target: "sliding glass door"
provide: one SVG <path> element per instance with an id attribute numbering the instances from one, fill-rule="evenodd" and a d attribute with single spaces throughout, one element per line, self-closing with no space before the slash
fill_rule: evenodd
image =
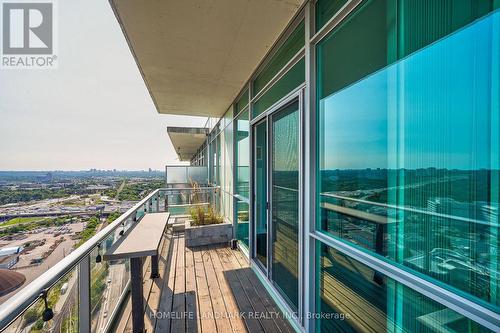
<path id="1" fill-rule="evenodd" d="M 300 130 L 300 104 L 298 96 L 294 96 L 280 106 L 275 108 L 253 126 L 253 188 L 254 198 L 253 202 L 254 210 L 254 258 L 270 281 L 293 312 L 298 313 L 299 305 L 299 265 L 301 258 L 301 251 L 299 238 L 300 222 Z"/>
<path id="2" fill-rule="evenodd" d="M 271 115 L 271 183 L 271 224 L 272 228 L 271 239 L 272 255 L 271 278 L 274 284 L 294 311 L 298 311 L 299 251 L 299 149 L 299 102 L 296 100 Z"/>
<path id="3" fill-rule="evenodd" d="M 254 173 L 254 211 L 255 221 L 254 226 L 255 252 L 255 256 L 259 263 L 265 268 L 267 268 L 267 261 L 268 257 L 267 252 L 267 211 L 268 204 L 267 197 L 267 123 L 265 120 L 254 126 L 254 149 L 253 153 Z"/>

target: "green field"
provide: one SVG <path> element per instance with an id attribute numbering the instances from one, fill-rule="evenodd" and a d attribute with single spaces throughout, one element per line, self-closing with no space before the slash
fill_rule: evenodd
<path id="1" fill-rule="evenodd" d="M 12 226 L 15 225 L 25 223 L 29 223 L 41 221 L 45 220 L 47 218 L 39 217 L 17 217 L 19 218 L 14 218 L 5 222 L 1 224 L 0 223 L 0 227 Z"/>

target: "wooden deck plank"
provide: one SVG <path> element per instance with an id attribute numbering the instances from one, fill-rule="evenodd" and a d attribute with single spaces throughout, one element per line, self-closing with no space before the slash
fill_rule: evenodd
<path id="1" fill-rule="evenodd" d="M 273 318 L 265 316 L 263 315 L 269 312 L 261 299 L 257 297 L 255 297 L 257 293 L 253 285 L 248 278 L 248 272 L 254 274 L 249 267 L 242 267 L 241 269 L 237 269 L 236 272 L 239 279 L 247 296 L 251 303 L 255 311 L 255 315 L 259 318 L 259 321 L 263 328 L 265 332 L 281 332 L 275 322 Z M 245 264 L 237 259 L 233 252 L 237 252 L 228 248 L 221 249 L 226 252 L 229 257 L 231 257 L 241 265 Z M 272 316 L 276 316 L 276 313 L 272 313 Z"/>
<path id="2" fill-rule="evenodd" d="M 255 309 L 244 291 L 242 284 L 237 275 L 237 270 L 242 269 L 241 265 L 237 262 L 222 248 L 217 248 L 216 250 L 225 272 L 224 273 L 228 283 L 229 287 L 235 298 L 239 308 L 239 310 L 243 315 L 244 322 L 249 332 L 265 332 L 259 321 L 253 316 L 248 315 L 251 313 L 255 313 Z"/>
<path id="3" fill-rule="evenodd" d="M 216 250 L 217 247 L 213 246 L 210 249 L 210 255 L 216 275 L 221 292 L 228 312 L 231 325 L 233 332 L 247 332 L 245 325 L 242 318 L 241 318 L 239 309 L 234 296 L 229 287 L 227 279 L 224 274 L 224 270 L 222 266 L 221 262 Z"/>
<path id="4" fill-rule="evenodd" d="M 196 281 L 198 294 L 199 306 L 200 319 L 202 332 L 217 332 L 217 328 L 215 320 L 214 320 L 212 304 L 211 300 L 204 267 L 202 255 L 203 255 L 203 251 L 196 247 L 193 251 L 195 266 Z"/>
<path id="5" fill-rule="evenodd" d="M 201 332 L 201 325 L 199 309 L 199 305 L 196 280 L 194 257 L 192 250 L 188 247 L 185 247 L 185 260 L 186 266 L 185 270 L 186 278 L 186 310 L 187 314 L 186 323 L 186 331 L 190 333 L 195 332 Z"/>
<path id="6" fill-rule="evenodd" d="M 218 332 L 231 332 L 232 328 L 229 320 L 228 315 L 230 311 L 227 311 L 226 307 L 220 288 L 213 265 L 211 258 L 210 251 L 211 251 L 209 247 L 202 247 L 203 253 L 203 262 L 205 270 L 206 278 L 208 284 L 210 296 L 212 303 L 213 310 Z"/>
<path id="7" fill-rule="evenodd" d="M 162 294 L 160 298 L 160 305 L 158 309 L 158 313 L 165 314 L 170 314 L 172 311 L 173 296 L 173 292 L 175 285 L 175 276 L 176 272 L 171 263 L 175 263 L 177 260 L 177 252 L 179 240 L 177 234 L 173 233 L 171 236 L 171 241 L 172 241 L 170 262 L 166 262 L 169 268 L 168 274 L 168 278 L 166 277 L 164 281 L 163 287 Z M 155 329 L 156 332 L 170 332 L 170 328 L 171 324 L 170 316 L 164 316 L 163 318 L 157 319 Z"/>
<path id="8" fill-rule="evenodd" d="M 172 312 L 180 315 L 174 317 L 171 322 L 171 332 L 185 332 L 186 328 L 186 319 L 185 314 L 186 312 L 185 303 L 185 250 L 184 246 L 185 240 L 183 234 L 179 234 L 178 242 L 176 268 L 174 292 L 173 299 Z"/>
<path id="9" fill-rule="evenodd" d="M 166 260 L 161 260 L 161 258 L 167 258 L 169 253 L 169 248 L 170 242 L 165 236 L 160 246 L 158 270 L 160 277 L 153 280 L 147 275 L 146 276 L 151 282 L 151 286 L 148 297 L 146 299 L 146 308 L 144 316 L 145 330 L 148 332 L 153 332 L 156 324 L 156 320 L 162 291 L 163 282 L 165 278 L 165 273 L 166 265 L 165 267 Z"/>
<path id="10" fill-rule="evenodd" d="M 281 312 L 250 266 L 248 260 L 242 253 L 220 245 L 189 248 L 185 246 L 184 232 L 174 233 L 168 229 L 167 240 L 159 246 L 161 250 L 159 270 L 160 278 L 153 281 L 149 277 L 151 267 L 149 257 L 144 265 L 146 307 L 145 314 L 146 332 L 201 332 L 206 333 L 219 332 L 223 333 L 230 332 L 293 332 L 293 327 L 281 316 L 276 319 L 276 314 Z M 119 328 L 115 332 L 131 332 L 130 304 L 125 306 Z M 151 316 L 154 312 L 162 314 L 163 318 Z M 269 316 L 262 317 L 265 313 Z"/>
<path id="11" fill-rule="evenodd" d="M 289 332 L 294 332 L 294 330 L 283 316 L 283 313 L 275 303 L 254 272 L 250 271 L 245 271 L 245 274 L 254 287 L 257 297 L 261 300 L 265 307 L 267 311 L 274 314 L 273 319 L 280 332 L 286 333 Z M 247 260 L 240 251 L 231 251 L 233 255 L 237 258 L 238 262 L 246 262 Z M 280 316 L 276 316 L 277 313 Z"/>

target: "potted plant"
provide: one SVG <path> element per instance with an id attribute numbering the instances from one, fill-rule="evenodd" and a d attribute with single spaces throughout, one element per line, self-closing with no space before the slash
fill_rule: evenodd
<path id="1" fill-rule="evenodd" d="M 193 207 L 189 210 L 190 218 L 186 220 L 185 229 L 185 237 L 186 245 L 190 247 L 214 244 L 231 242 L 230 241 L 233 235 L 233 227 L 231 223 L 225 221 L 223 217 L 216 212 L 213 207 L 205 203 L 199 202 L 200 194 L 200 189 L 198 184 L 195 183 L 192 185 L 193 189 L 192 199 Z"/>

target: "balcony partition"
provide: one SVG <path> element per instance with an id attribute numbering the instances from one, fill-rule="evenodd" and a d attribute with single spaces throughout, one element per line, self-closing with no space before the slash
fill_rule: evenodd
<path id="1" fill-rule="evenodd" d="M 208 170 L 206 166 L 166 166 L 166 187 L 190 187 L 190 185 L 196 184 L 200 186 L 206 186 L 208 183 Z"/>

